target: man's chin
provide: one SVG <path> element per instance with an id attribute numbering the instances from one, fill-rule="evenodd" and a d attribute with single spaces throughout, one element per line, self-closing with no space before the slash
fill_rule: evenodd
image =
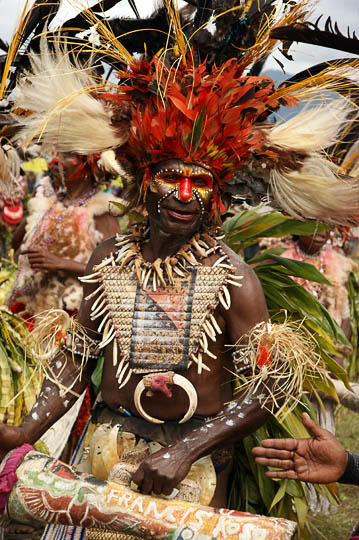
<path id="1" fill-rule="evenodd" d="M 161 219 L 161 228 L 167 233 L 172 234 L 178 236 L 182 236 L 186 237 L 195 234 L 199 230 L 201 223 L 200 215 L 196 213 L 197 214 L 192 214 L 191 219 L 188 215 L 188 218 L 184 219 L 175 215 L 172 213 L 166 211 L 162 212 Z"/>

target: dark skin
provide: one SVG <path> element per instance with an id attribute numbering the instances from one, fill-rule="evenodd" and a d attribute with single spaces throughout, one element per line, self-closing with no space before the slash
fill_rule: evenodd
<path id="1" fill-rule="evenodd" d="M 240 337 L 248 333 L 254 325 L 269 318 L 262 289 L 253 271 L 223 244 L 222 248 L 228 253 L 231 261 L 237 268 L 237 273 L 244 276 L 242 289 L 230 285 L 231 307 L 227 312 L 220 304 L 216 309 L 215 317 L 223 332 L 211 346 L 211 351 L 218 356 L 216 360 L 204 355 L 204 361 L 211 370 L 198 375 L 196 366 L 192 365 L 184 374 L 193 384 L 198 394 L 198 406 L 195 414 L 215 417 L 210 421 L 205 437 L 200 429 L 194 430 L 187 438 L 157 452 L 144 461 L 132 477 L 142 493 L 170 494 L 186 475 L 194 461 L 217 448 L 229 446 L 254 431 L 266 421 L 270 414 L 267 410 L 262 408 L 255 394 L 249 396 L 242 391 L 231 404 L 226 405 L 232 398 L 231 375 L 227 369 L 233 370 L 231 354 L 226 345 L 235 343 Z M 150 236 L 148 241 L 142 245 L 143 256 L 148 262 L 175 253 L 199 228 L 203 219 L 197 199 L 184 203 L 172 195 L 165 199 L 165 208 L 157 213 L 157 204 L 163 193 L 148 190 L 146 203 L 150 222 Z M 34 442 L 67 410 L 56 386 L 46 380 L 43 387 L 52 398 L 47 400 L 40 396 L 36 410 L 38 418 L 35 422 L 31 412 L 19 428 L 0 427 L 1 447 L 3 451 L 25 441 Z M 141 377 L 134 374 L 122 389 L 118 390 L 112 359 L 112 344 L 106 347 L 103 377 L 101 389 L 103 398 L 109 407 L 115 411 L 120 404 L 138 416 L 134 403 L 134 390 Z M 172 399 L 158 392 L 151 398 L 143 396 L 142 403 L 146 412 L 152 416 L 165 420 L 176 420 L 185 414 L 188 403 L 181 388 L 174 386 Z M 108 239 L 97 247 L 88 263 L 87 273 L 91 273 L 94 266 L 115 250 L 115 239 Z M 98 323 L 90 320 L 91 301 L 83 300 L 78 317 L 80 322 L 88 329 L 89 334 L 97 329 Z M 88 361 L 81 380 L 77 381 L 74 389 L 79 395 L 85 387 L 96 364 Z M 68 387 L 76 374 L 76 367 L 69 358 L 61 376 L 61 383 Z M 226 477 L 223 482 L 218 480 L 219 489 L 212 500 L 212 506 L 226 506 Z M 84 297 L 91 293 L 99 284 L 88 284 L 84 285 Z M 201 262 L 210 266 L 220 256 L 212 255 Z M 67 393 L 66 399 L 73 403 L 76 398 Z M 210 198 L 205 203 L 205 211 L 210 211 Z M 258 388 L 257 394 L 263 393 L 263 388 Z M 177 218 L 180 212 L 185 218 Z M 164 454 L 170 454 L 169 458 L 164 458 Z"/>
<path id="2" fill-rule="evenodd" d="M 329 231 L 325 231 L 316 235 L 308 236 L 298 236 L 298 244 L 301 250 L 305 253 L 312 255 L 319 253 L 322 248 L 328 240 L 330 232 Z"/>
<path id="3" fill-rule="evenodd" d="M 262 446 L 253 448 L 254 459 L 259 465 L 282 469 L 266 471 L 266 475 L 271 478 L 285 478 L 314 483 L 331 483 L 339 480 L 346 468 L 348 456 L 344 448 L 334 436 L 334 435 L 314 422 L 307 413 L 303 413 L 302 418 L 303 423 L 313 437 L 304 439 L 266 439 L 260 442 Z"/>

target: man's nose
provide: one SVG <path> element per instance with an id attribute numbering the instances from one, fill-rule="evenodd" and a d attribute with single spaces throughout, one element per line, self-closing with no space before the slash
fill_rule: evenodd
<path id="1" fill-rule="evenodd" d="M 189 202 L 192 198 L 192 183 L 190 179 L 188 178 L 184 178 L 180 181 L 179 186 L 179 197 L 180 201 L 185 202 Z"/>

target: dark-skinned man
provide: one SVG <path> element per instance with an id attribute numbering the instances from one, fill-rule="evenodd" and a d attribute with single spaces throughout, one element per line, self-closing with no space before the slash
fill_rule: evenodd
<path id="1" fill-rule="evenodd" d="M 227 479 L 231 470 L 231 445 L 263 424 L 275 409 L 290 399 L 289 385 L 298 397 L 303 389 L 292 381 L 299 380 L 312 360 L 308 351 L 300 357 L 301 376 L 296 379 L 293 356 L 299 352 L 298 341 L 281 360 L 280 331 L 269 323 L 263 293 L 255 275 L 213 232 L 220 219 L 226 187 L 236 171 L 248 165 L 268 171 L 267 181 L 280 205 L 291 214 L 332 221 L 345 220 L 359 211 L 359 189 L 354 181 L 344 182 L 319 152 L 344 123 L 347 114 L 338 106 L 325 111 L 331 118 L 329 134 L 325 115 L 302 112 L 300 119 L 279 125 L 263 123 L 273 109 L 294 103 L 289 91 L 278 97 L 272 80 L 261 77 L 245 77 L 233 59 L 220 68 L 198 65 L 192 55 L 178 56 L 178 62 L 169 63 L 156 56 L 151 62 L 132 59 L 128 68 L 119 74 L 125 84 L 106 93 L 93 93 L 93 80 L 82 72 L 79 78 L 67 57 L 58 51 L 54 59 L 43 45 L 47 70 L 21 87 L 22 108 L 29 108 L 41 118 L 48 113 L 52 94 L 55 108 L 66 70 L 66 89 L 73 83 L 88 100 L 78 101 L 70 116 L 65 107 L 61 111 L 61 126 L 51 117 L 41 129 L 43 142 L 55 140 L 59 150 L 89 153 L 115 147 L 117 160 L 129 178 L 129 209 L 143 205 L 149 217 L 126 235 L 104 241 L 95 249 L 84 276 L 84 298 L 77 318 L 81 326 L 68 331 L 61 348 L 51 365 L 51 379 L 45 380 L 37 405 L 19 428 L 0 426 L 2 452 L 36 439 L 63 414 L 88 382 L 101 351 L 105 354 L 101 391 L 103 401 L 96 406 L 94 422 L 100 445 L 89 442 L 92 471 L 106 453 L 101 444 L 100 427 L 121 425 L 120 438 L 130 440 L 129 434 L 136 435 L 138 442 L 156 441 L 165 446 L 143 459 L 131 477 L 142 493 L 172 495 L 197 459 L 210 454 L 217 473 L 217 488 L 205 504 L 226 506 Z M 253 378 L 235 398 L 232 394 L 232 373 Z M 40 89 L 47 96 L 46 106 L 34 100 L 34 89 Z M 289 326 L 281 332 L 288 344 Z M 302 174 L 305 179 L 308 193 L 301 188 Z M 326 184 L 324 201 L 320 178 Z M 30 122 L 23 135 L 35 128 Z"/>

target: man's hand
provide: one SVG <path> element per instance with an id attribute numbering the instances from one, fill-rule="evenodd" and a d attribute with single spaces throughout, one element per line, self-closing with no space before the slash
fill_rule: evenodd
<path id="1" fill-rule="evenodd" d="M 2 460 L 7 453 L 14 448 L 22 445 L 27 442 L 26 437 L 24 431 L 20 427 L 10 426 L 6 424 L 0 424 L 0 460 Z"/>
<path id="2" fill-rule="evenodd" d="M 347 455 L 345 449 L 329 431 L 322 428 L 311 419 L 307 413 L 303 413 L 302 418 L 304 424 L 313 437 L 305 439 L 266 439 L 261 442 L 262 447 L 253 447 L 253 453 L 256 457 L 255 461 L 259 464 L 264 466 L 281 468 L 281 471 L 265 471 L 267 476 L 273 478 L 286 478 L 315 483 L 329 483 L 337 481 L 345 470 L 347 462 Z"/>
<path id="3" fill-rule="evenodd" d="M 153 454 L 144 461 L 142 463 L 134 474 L 132 479 L 142 493 L 147 494 L 153 493 L 158 494 L 170 495 L 175 487 L 183 480 L 188 473 L 192 464 L 181 452 L 175 450 L 175 446 L 161 449 Z"/>
<path id="4" fill-rule="evenodd" d="M 52 272 L 56 272 L 62 269 L 62 265 L 63 259 L 45 249 L 37 248 L 29 248 L 29 249 L 21 251 L 21 255 L 27 255 L 30 265 L 32 269 L 37 269 Z"/>
<path id="5" fill-rule="evenodd" d="M 60 257 L 44 249 L 36 248 L 30 248 L 21 252 L 21 255 L 27 255 L 28 257 L 29 263 L 32 269 L 37 269 L 50 272 L 55 272 L 62 271 L 74 277 L 77 277 L 83 275 L 85 271 L 86 265 L 83 263 Z"/>

